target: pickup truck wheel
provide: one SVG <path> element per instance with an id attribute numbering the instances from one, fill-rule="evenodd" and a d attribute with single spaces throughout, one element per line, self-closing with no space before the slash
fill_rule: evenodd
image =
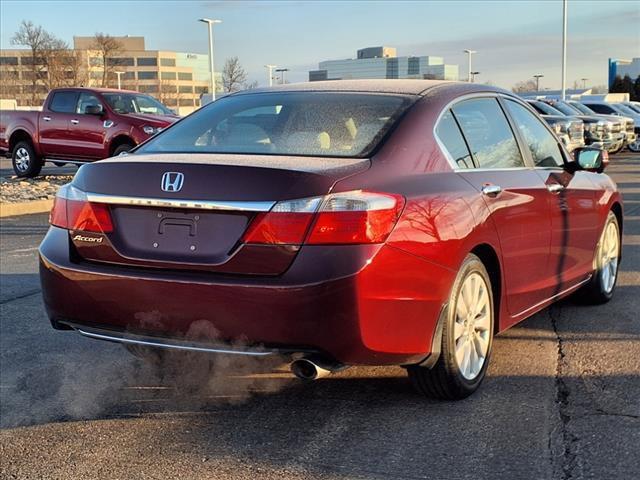
<path id="1" fill-rule="evenodd" d="M 635 142 L 631 143 L 628 145 L 628 149 L 633 152 L 640 152 L 640 135 L 639 135 Z"/>
<path id="2" fill-rule="evenodd" d="M 124 143 L 126 144 L 119 145 L 114 151 L 112 156 L 115 157 L 121 155 L 121 154 L 129 151 L 134 148 L 134 145 L 128 143 Z"/>
<path id="3" fill-rule="evenodd" d="M 14 171 L 18 177 L 27 177 L 31 178 L 37 176 L 41 171 L 43 164 L 41 160 L 37 156 L 30 142 L 26 141 L 21 141 L 16 144 L 12 152 L 12 163 Z"/>

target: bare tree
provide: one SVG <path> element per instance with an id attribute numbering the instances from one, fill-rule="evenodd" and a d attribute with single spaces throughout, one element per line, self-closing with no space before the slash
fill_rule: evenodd
<path id="1" fill-rule="evenodd" d="M 0 98 L 5 99 L 10 99 L 15 98 L 18 102 L 18 97 L 21 92 L 21 85 L 18 68 L 13 66 L 4 66 L 1 72 L 0 91 Z"/>
<path id="2" fill-rule="evenodd" d="M 165 105 L 178 105 L 180 95 L 178 92 L 178 87 L 175 81 L 167 80 L 161 80 L 160 83 L 157 97 L 159 101 Z"/>
<path id="3" fill-rule="evenodd" d="M 521 81 L 517 83 L 511 88 L 514 93 L 519 93 L 532 92 L 536 91 L 536 82 L 533 78 L 525 81 Z"/>
<path id="4" fill-rule="evenodd" d="M 46 64 L 47 71 L 47 75 L 42 78 L 43 83 L 48 90 L 61 87 L 80 86 L 87 82 L 87 73 L 86 69 L 82 63 L 80 53 L 70 49 L 66 43 L 58 39 L 53 39 L 48 49 L 43 52 L 44 63 Z"/>
<path id="5" fill-rule="evenodd" d="M 97 50 L 102 62 L 103 72 L 101 84 L 101 87 L 107 87 L 108 78 L 110 73 L 114 72 L 117 66 L 116 56 L 124 50 L 123 44 L 118 40 L 110 35 L 99 32 L 94 35 L 94 40 L 92 45 L 92 49 Z"/>
<path id="6" fill-rule="evenodd" d="M 53 49 L 59 48 L 63 46 L 64 42 L 47 31 L 41 26 L 36 26 L 33 22 L 29 21 L 23 20 L 18 29 L 11 38 L 11 44 L 25 46 L 31 50 L 31 55 L 29 63 L 31 82 L 31 101 L 34 106 L 38 97 L 38 82 L 42 79 L 45 74 L 46 58 L 47 54 Z"/>
<path id="7" fill-rule="evenodd" d="M 223 88 L 225 92 L 234 92 L 242 89 L 246 83 L 247 75 L 240 63 L 238 57 L 231 57 L 226 60 L 223 68 L 222 75 Z"/>

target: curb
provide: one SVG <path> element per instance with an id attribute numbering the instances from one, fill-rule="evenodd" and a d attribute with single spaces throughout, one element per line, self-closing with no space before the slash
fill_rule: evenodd
<path id="1" fill-rule="evenodd" d="M 17 203 L 3 203 L 0 207 L 0 218 L 12 216 L 40 213 L 49 212 L 53 205 L 53 199 L 48 199 L 46 200 L 41 200 Z"/>

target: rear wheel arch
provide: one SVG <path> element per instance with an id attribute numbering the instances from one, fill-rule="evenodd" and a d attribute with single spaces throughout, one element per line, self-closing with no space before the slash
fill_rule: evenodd
<path id="1" fill-rule="evenodd" d="M 16 144 L 22 141 L 25 141 L 30 143 L 32 147 L 36 150 L 32 137 L 26 130 L 21 129 L 17 129 L 13 132 L 12 132 L 9 138 L 9 151 L 12 152 Z"/>
<path id="2" fill-rule="evenodd" d="M 617 201 L 615 201 L 611 206 L 610 210 L 615 214 L 617 219 L 620 232 L 621 235 L 623 231 L 623 213 L 621 204 Z"/>
<path id="3" fill-rule="evenodd" d="M 497 252 L 491 245 L 485 243 L 475 246 L 470 252 L 477 256 L 484 265 L 490 277 L 494 303 L 494 334 L 498 333 L 500 329 L 500 310 L 502 295 L 502 274 L 500 262 Z"/>
<path id="4" fill-rule="evenodd" d="M 121 146 L 126 144 L 131 145 L 132 148 L 136 146 L 136 142 L 132 138 L 127 135 L 119 135 L 111 140 L 109 148 L 109 156 L 113 156 L 114 152 Z"/>

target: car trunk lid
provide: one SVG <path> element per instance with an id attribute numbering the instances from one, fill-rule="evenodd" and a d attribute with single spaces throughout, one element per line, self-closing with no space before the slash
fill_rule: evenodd
<path id="1" fill-rule="evenodd" d="M 71 231 L 71 238 L 78 256 L 85 261 L 113 263 L 131 266 L 183 270 L 204 270 L 224 273 L 243 274 L 279 275 L 288 268 L 299 247 L 291 245 L 243 245 L 241 239 L 253 219 L 262 212 L 267 212 L 277 201 L 326 195 L 336 182 L 368 168 L 368 159 L 275 156 L 190 154 L 134 155 L 88 164 L 80 169 L 73 182 L 75 187 L 87 193 L 89 202 L 108 204 L 114 227 L 113 231 L 102 236 L 102 241 L 87 240 L 87 236 Z"/>

